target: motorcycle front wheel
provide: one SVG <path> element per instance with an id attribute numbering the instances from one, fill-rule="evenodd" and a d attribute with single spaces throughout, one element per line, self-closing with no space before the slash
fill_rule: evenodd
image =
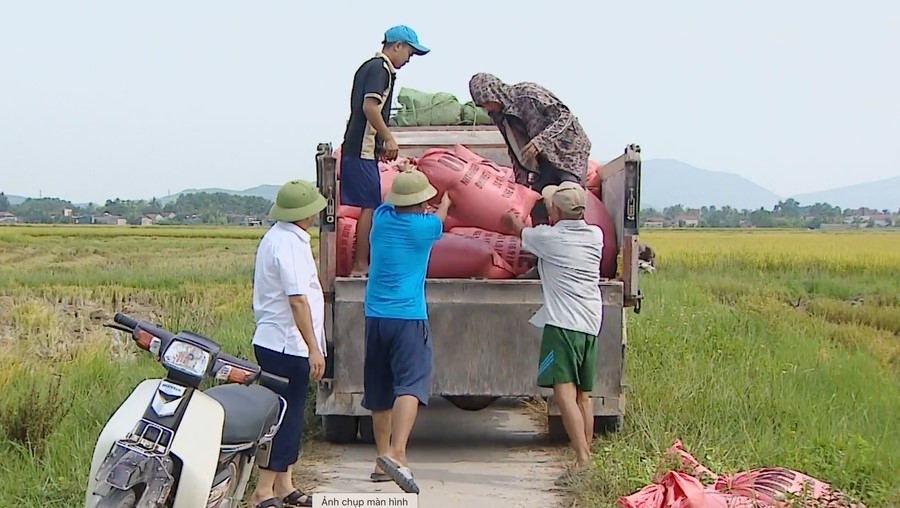
<path id="1" fill-rule="evenodd" d="M 134 508 L 137 503 L 137 494 L 133 488 L 126 491 L 116 489 L 112 489 L 104 496 L 99 500 L 95 506 L 97 508 Z"/>

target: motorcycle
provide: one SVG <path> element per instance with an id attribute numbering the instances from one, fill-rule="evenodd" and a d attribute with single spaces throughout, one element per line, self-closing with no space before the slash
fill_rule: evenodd
<path id="1" fill-rule="evenodd" d="M 280 427 L 287 407 L 287 402 L 269 387 L 285 386 L 289 380 L 263 371 L 259 366 L 224 353 L 215 341 L 192 332 L 183 330 L 177 334 L 117 312 L 113 324 L 103 325 L 130 334 L 136 345 L 154 356 L 167 372 L 165 379 L 151 379 L 141 382 L 115 412 L 101 431 L 93 455 L 85 501 L 86 508 L 236 508 L 242 501 L 254 464 L 267 465 L 273 437 Z M 208 378 L 224 382 L 205 390 L 199 388 Z"/>

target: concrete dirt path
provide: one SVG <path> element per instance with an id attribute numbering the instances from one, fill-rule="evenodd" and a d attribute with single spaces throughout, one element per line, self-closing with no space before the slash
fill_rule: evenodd
<path id="1" fill-rule="evenodd" d="M 408 448 L 408 460 L 420 490 L 418 506 L 430 508 L 527 507 L 557 508 L 563 505 L 565 499 L 553 482 L 563 469 L 553 447 L 547 444 L 545 433 L 515 400 L 500 399 L 487 409 L 474 412 L 460 410 L 443 399 L 435 398 L 420 412 Z M 375 444 L 360 444 L 328 446 L 332 461 L 317 472 L 320 482 L 315 491 L 322 493 L 403 493 L 394 482 L 373 483 L 368 479 L 375 466 Z"/>

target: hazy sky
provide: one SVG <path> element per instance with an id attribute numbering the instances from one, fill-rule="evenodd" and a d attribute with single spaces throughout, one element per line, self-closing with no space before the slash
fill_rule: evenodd
<path id="1" fill-rule="evenodd" d="M 618 155 L 627 142 L 640 142 L 645 158 L 674 158 L 702 168 L 738 173 L 784 196 L 890 177 L 900 173 L 900 3 L 872 0 L 855 2 L 663 0 L 601 2 L 481 0 L 385 3 L 339 0 L 325 2 L 244 0 L 134 1 L 76 1 L 0 0 L 0 189 L 8 194 L 58 196 L 78 202 L 110 198 L 149 198 L 192 187 L 249 188 L 263 183 L 278 184 L 296 177 L 314 179 L 313 158 L 317 142 L 340 143 L 349 109 L 349 91 L 354 69 L 377 51 L 385 28 L 402 22 L 413 27 L 433 53 L 413 60 L 399 73 L 397 85 L 429 91 L 447 91 L 468 102 L 468 78 L 477 71 L 493 72 L 506 82 L 535 81 L 551 89 L 575 111 L 593 141 L 593 157 L 602 162 Z"/>

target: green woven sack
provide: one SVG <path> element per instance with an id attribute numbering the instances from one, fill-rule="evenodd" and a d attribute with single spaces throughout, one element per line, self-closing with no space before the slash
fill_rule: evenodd
<path id="1" fill-rule="evenodd" d="M 466 125 L 491 125 L 493 122 L 485 110 L 475 105 L 473 101 L 470 101 L 462 105 L 462 123 Z"/>
<path id="2" fill-rule="evenodd" d="M 392 119 L 391 124 L 398 126 L 448 126 L 459 125 L 461 118 L 461 105 L 454 95 L 442 92 L 434 93 L 428 93 L 409 88 L 401 88 L 397 99 L 400 104 L 401 108 Z"/>

